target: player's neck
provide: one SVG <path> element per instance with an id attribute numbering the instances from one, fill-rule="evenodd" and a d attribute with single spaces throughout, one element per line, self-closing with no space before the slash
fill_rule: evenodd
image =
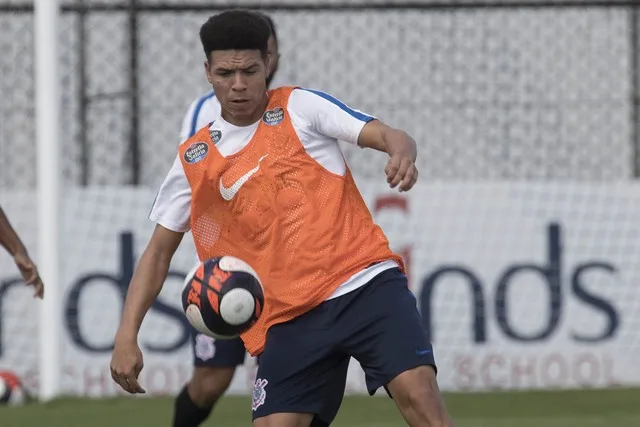
<path id="1" fill-rule="evenodd" d="M 259 105 L 256 109 L 250 116 L 246 116 L 238 117 L 222 109 L 221 114 L 222 118 L 227 122 L 235 126 L 242 127 L 249 126 L 255 123 L 261 119 L 267 107 L 269 102 L 269 97 L 266 91 L 262 100 Z"/>

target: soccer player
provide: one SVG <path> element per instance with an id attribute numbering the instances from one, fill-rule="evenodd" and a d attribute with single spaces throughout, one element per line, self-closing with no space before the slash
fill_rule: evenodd
<path id="1" fill-rule="evenodd" d="M 391 251 L 384 233 L 373 221 L 340 151 L 338 139 L 385 152 L 390 156 L 385 171 L 388 185 L 401 191 L 410 191 L 417 179 L 415 141 L 403 131 L 388 126 L 322 92 L 294 87 L 283 87 L 267 92 L 265 79 L 272 59 L 266 52 L 270 30 L 266 22 L 250 12 L 235 9 L 213 16 L 201 27 L 200 36 L 206 57 L 206 74 L 221 105 L 221 115 L 179 146 L 179 153 L 158 194 L 150 217 L 157 225 L 132 279 L 116 338 L 111 364 L 112 378 L 129 393 L 144 393 L 137 379 L 144 363 L 137 342 L 138 328 L 165 280 L 172 256 L 187 231 L 191 230 L 200 260 L 223 254 L 239 257 L 254 267 L 264 283 L 265 305 L 258 322 L 241 337 L 249 353 L 260 358 L 252 399 L 254 427 L 308 427 L 315 415 L 321 413 L 328 397 L 336 392 L 337 378 L 346 374 L 340 368 L 354 356 L 364 369 L 369 394 L 384 386 L 409 426 L 449 427 L 453 425 L 438 389 L 433 349 L 426 336 L 413 294 L 409 290 L 402 259 Z"/>
<path id="2" fill-rule="evenodd" d="M 4 247 L 7 252 L 14 258 L 14 261 L 24 280 L 26 285 L 34 287 L 34 296 L 38 298 L 42 299 L 44 294 L 44 286 L 35 264 L 31 259 L 22 241 L 12 226 L 1 207 L 0 208 L 0 245 Z"/>
<path id="3" fill-rule="evenodd" d="M 244 363 L 246 352 L 241 338 L 230 340 L 217 340 L 199 333 L 192 327 L 192 346 L 194 357 L 194 368 L 191 378 L 175 399 L 173 427 L 197 427 L 208 418 L 215 404 L 227 390 L 234 376 L 236 367 Z M 191 104 L 183 120 L 180 136 L 182 142 L 193 136 L 195 132 L 216 119 L 221 114 L 221 105 L 211 90 Z M 271 33 L 268 42 L 267 54 L 274 60 L 270 62 L 265 86 L 269 87 L 277 71 L 279 62 L 278 41 L 274 21 L 267 15 L 259 14 L 268 22 Z M 331 397 L 324 412 L 313 420 L 312 427 L 328 426 L 335 417 L 342 399 L 342 393 Z"/>

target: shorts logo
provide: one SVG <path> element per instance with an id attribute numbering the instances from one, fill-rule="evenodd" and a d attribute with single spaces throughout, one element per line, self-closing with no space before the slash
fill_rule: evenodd
<path id="1" fill-rule="evenodd" d="M 256 411 L 259 407 L 265 403 L 266 396 L 266 392 L 265 388 L 268 384 L 268 380 L 259 378 L 255 380 L 252 396 L 252 411 Z"/>
<path id="2" fill-rule="evenodd" d="M 263 122 L 268 125 L 274 126 L 280 123 L 284 118 L 284 111 L 282 107 L 277 107 L 273 109 L 266 111 L 263 115 Z"/>
<path id="3" fill-rule="evenodd" d="M 195 341 L 195 356 L 202 361 L 206 361 L 212 359 L 215 354 L 215 348 L 214 339 L 205 335 L 201 334 L 197 334 Z"/>
<path id="4" fill-rule="evenodd" d="M 200 161 L 205 158 L 208 152 L 208 145 L 203 142 L 197 142 L 190 145 L 185 152 L 183 157 L 186 162 L 190 164 L 196 163 Z"/>
<path id="5" fill-rule="evenodd" d="M 417 348 L 415 351 L 416 354 L 420 356 L 423 356 L 428 354 L 432 352 L 431 351 L 430 349 L 421 349 Z"/>
<path id="6" fill-rule="evenodd" d="M 219 130 L 210 130 L 210 137 L 214 144 L 216 144 L 220 141 L 222 136 L 222 132 Z"/>

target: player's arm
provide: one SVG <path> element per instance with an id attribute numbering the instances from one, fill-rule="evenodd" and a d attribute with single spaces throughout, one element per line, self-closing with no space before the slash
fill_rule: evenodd
<path id="1" fill-rule="evenodd" d="M 171 231 L 161 225 L 157 225 L 135 271 L 128 289 L 120 325 L 116 334 L 110 369 L 113 380 L 129 393 L 146 393 L 138 382 L 138 377 L 143 367 L 143 357 L 137 342 L 138 333 L 143 320 L 150 307 L 160 292 L 167 277 L 171 260 L 183 237 L 183 233 Z"/>
<path id="2" fill-rule="evenodd" d="M 150 240 L 140 259 L 129 286 L 125 302 L 120 326 L 116 337 L 116 341 L 135 341 L 144 317 L 159 294 L 167 277 L 171 261 L 185 233 L 172 231 L 158 224 L 155 228 Z"/>
<path id="3" fill-rule="evenodd" d="M 19 253 L 23 253 L 26 254 L 27 252 L 25 247 L 18 235 L 15 231 L 1 207 L 0 208 L 0 245 L 2 245 L 13 258 Z"/>
<path id="4" fill-rule="evenodd" d="M 159 293 L 167 276 L 170 263 L 185 233 L 189 228 L 191 201 L 191 189 L 186 177 L 178 155 L 160 188 L 154 201 L 149 217 L 157 225 L 141 258 L 130 284 L 121 321 L 118 337 L 130 341 L 136 337 L 144 316 Z"/>
<path id="5" fill-rule="evenodd" d="M 189 228 L 191 197 L 191 190 L 178 156 L 159 190 L 148 218 L 157 224 L 146 248 L 141 257 L 128 289 L 120 325 L 116 335 L 111 364 L 111 376 L 126 391 L 130 393 L 145 393 L 137 379 L 143 367 L 143 359 L 137 340 L 139 329 L 146 314 L 160 292 L 167 277 L 171 261 L 185 233 Z"/>
<path id="6" fill-rule="evenodd" d="M 400 191 L 407 191 L 415 184 L 418 174 L 415 165 L 417 154 L 415 141 L 404 131 L 390 127 L 372 116 L 352 108 L 330 95 L 320 91 L 304 89 L 295 89 L 290 98 L 288 109 L 300 122 L 304 122 L 308 128 L 320 134 L 362 147 L 372 148 L 386 153 L 391 156 L 385 169 L 388 182 L 392 188 L 398 187 Z"/>
<path id="7" fill-rule="evenodd" d="M 0 208 L 0 243 L 13 258 L 26 284 L 34 287 L 35 291 L 34 295 L 39 298 L 43 298 L 44 286 L 35 264 L 31 259 L 22 241 L 12 226 L 1 207 Z"/>
<path id="8" fill-rule="evenodd" d="M 393 189 L 399 185 L 399 191 L 408 191 L 417 181 L 418 173 L 415 163 L 417 156 L 417 146 L 415 141 L 405 132 L 401 130 L 393 128 L 377 120 L 372 120 L 363 127 L 357 139 L 357 144 L 362 147 L 370 148 L 385 152 L 390 156 L 390 158 L 384 171 L 387 176 L 387 181 Z"/>

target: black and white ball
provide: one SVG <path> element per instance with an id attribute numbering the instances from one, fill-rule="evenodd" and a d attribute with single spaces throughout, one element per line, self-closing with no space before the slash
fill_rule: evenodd
<path id="1" fill-rule="evenodd" d="M 209 259 L 197 264 L 186 276 L 182 296 L 182 305 L 186 316 L 189 322 L 196 330 L 205 335 L 218 339 L 234 339 L 251 327 L 261 315 L 264 303 L 264 295 L 262 285 L 258 275 L 253 268 L 244 261 L 232 256 L 224 256 Z"/>

